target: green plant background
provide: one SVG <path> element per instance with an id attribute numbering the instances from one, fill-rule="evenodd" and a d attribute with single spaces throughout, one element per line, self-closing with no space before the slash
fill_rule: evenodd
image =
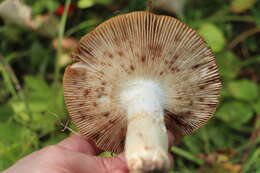
<path id="1" fill-rule="evenodd" d="M 174 165 L 173 172 L 187 173 L 191 172 L 234 173 L 242 172 L 249 173 L 260 173 L 260 50 L 260 2 L 256 0 L 187 0 L 184 6 L 182 15 L 155 9 L 155 13 L 173 15 L 197 30 L 204 38 L 215 53 L 223 85 L 221 96 L 221 102 L 214 117 L 206 125 L 191 136 L 185 137 L 180 144 L 171 148 L 174 158 Z M 21 27 L 10 25 L 0 19 L 0 154 L 0 171 L 10 166 L 17 160 L 26 155 L 47 145 L 54 144 L 68 136 L 70 132 L 62 127 L 68 121 L 68 115 L 64 103 L 61 79 L 65 66 L 69 52 L 65 51 L 61 47 L 54 49 L 52 42 L 54 38 L 70 37 L 77 40 L 86 33 L 90 31 L 101 22 L 117 14 L 146 9 L 146 0 L 75 0 L 71 2 L 76 8 L 67 17 L 65 12 L 62 16 L 55 15 L 61 24 L 58 33 L 53 38 L 49 38 Z M 24 0 L 24 2 L 31 7 L 33 16 L 38 16 L 48 13 L 54 14 L 57 8 L 69 1 L 37 0 Z"/>

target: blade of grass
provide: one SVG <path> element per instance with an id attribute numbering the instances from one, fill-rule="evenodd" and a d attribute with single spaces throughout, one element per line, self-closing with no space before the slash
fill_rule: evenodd
<path id="1" fill-rule="evenodd" d="M 249 171 L 253 164 L 256 163 L 257 159 L 259 159 L 260 155 L 260 148 L 256 149 L 258 150 L 255 150 L 250 158 L 250 160 L 249 158 L 245 164 L 244 164 L 243 168 L 243 172 L 245 172 Z"/>
<path id="2" fill-rule="evenodd" d="M 11 67 L 8 62 L 7 63 L 1 54 L 0 57 L 0 62 L 4 68 L 3 68 L 5 71 L 5 77 L 9 76 L 7 77 L 9 78 L 11 82 L 10 82 L 11 92 L 14 96 L 18 97 L 23 103 L 25 107 L 26 111 L 31 118 L 31 112 L 25 96 L 25 95 L 21 89 L 23 89 L 22 88 L 16 76 L 16 75 Z"/>
<path id="3" fill-rule="evenodd" d="M 173 146 L 171 149 L 172 152 L 188 160 L 193 162 L 194 163 L 198 165 L 203 165 L 204 163 L 204 161 L 203 160 L 196 157 L 190 153 L 180 148 Z"/>
<path id="4" fill-rule="evenodd" d="M 100 21 L 98 20 L 100 19 L 92 19 L 85 21 L 67 30 L 65 35 L 68 37 L 69 36 L 79 31 L 87 28 L 96 26 Z"/>
<path id="5" fill-rule="evenodd" d="M 64 39 L 64 34 L 66 23 L 67 20 L 69 7 L 71 3 L 71 0 L 66 0 L 65 5 L 65 9 L 63 14 L 61 20 L 59 27 L 58 34 L 58 46 L 56 59 L 55 63 L 54 76 L 54 84 L 58 82 L 59 78 L 59 70 L 60 72 L 59 60 L 63 52 L 62 43 L 63 37 Z"/>

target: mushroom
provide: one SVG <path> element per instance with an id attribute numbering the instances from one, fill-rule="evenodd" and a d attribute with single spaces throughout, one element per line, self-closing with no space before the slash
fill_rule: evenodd
<path id="1" fill-rule="evenodd" d="M 170 165 L 167 152 L 168 144 L 167 129 L 172 132 L 175 137 L 189 135 L 204 124 L 212 117 L 217 105 L 221 86 L 218 71 L 213 53 L 196 31 L 174 18 L 147 12 L 134 12 L 114 17 L 101 24 L 91 32 L 85 35 L 72 55 L 75 63 L 66 68 L 63 81 L 65 99 L 70 116 L 82 135 L 93 140 L 99 148 L 117 153 L 124 151 L 130 172 L 166 172 Z"/>

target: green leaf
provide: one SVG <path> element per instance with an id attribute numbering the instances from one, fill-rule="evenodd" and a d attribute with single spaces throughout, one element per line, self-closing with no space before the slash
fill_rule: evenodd
<path id="1" fill-rule="evenodd" d="M 9 120 L 12 116 L 13 115 L 13 111 L 10 105 L 8 104 L 4 104 L 0 105 L 0 122 L 5 122 Z"/>
<path id="2" fill-rule="evenodd" d="M 246 101 L 253 101 L 257 99 L 259 95 L 258 88 L 257 84 L 249 80 L 245 79 L 241 80 L 238 80 L 229 82 L 228 85 L 228 89 L 233 96 L 235 98 Z"/>
<path id="3" fill-rule="evenodd" d="M 33 8 L 33 14 L 42 14 L 44 11 L 49 10 L 47 11 L 52 13 L 58 8 L 59 4 L 59 1 L 47 0 L 37 0 L 37 3 L 35 0 L 31 5 Z"/>
<path id="4" fill-rule="evenodd" d="M 206 41 L 212 49 L 215 52 L 219 52 L 224 48 L 226 40 L 222 31 L 215 25 L 211 23 L 205 23 L 201 25 L 198 31 L 199 33 Z"/>
<path id="5" fill-rule="evenodd" d="M 224 78 L 231 79 L 235 78 L 239 72 L 241 67 L 241 61 L 231 52 L 223 52 L 225 53 L 221 53 L 217 54 L 216 59 L 219 68 L 220 74 L 220 75 L 224 77 Z"/>
<path id="6" fill-rule="evenodd" d="M 15 115 L 17 115 L 19 119 L 20 120 L 24 122 L 28 122 L 30 121 L 30 117 L 27 112 L 25 106 L 25 104 L 23 102 L 15 100 L 12 100 L 10 103 L 15 113 Z"/>
<path id="7" fill-rule="evenodd" d="M 32 119 L 30 125 L 30 129 L 31 127 L 34 131 L 38 131 L 40 134 L 41 135 L 46 135 L 46 134 L 51 132 L 55 130 L 55 126 L 57 121 L 57 119 L 46 113 L 34 113 L 32 117 Z"/>
<path id="8" fill-rule="evenodd" d="M 78 5 L 79 8 L 87 8 L 91 7 L 95 4 L 100 4 L 104 5 L 108 4 L 112 2 L 112 0 L 79 0 L 77 5 Z"/>
<path id="9" fill-rule="evenodd" d="M 231 11 L 235 13 L 240 13 L 245 11 L 253 7 L 256 2 L 256 0 L 233 0 L 231 4 Z"/>
<path id="10" fill-rule="evenodd" d="M 3 158 L 10 161 L 7 163 L 11 163 L 15 161 L 24 155 L 32 151 L 34 146 L 37 142 L 35 133 L 31 131 L 27 128 L 19 125 L 13 122 L 11 123 L 0 123 L 0 146 L 3 145 L 5 146 L 0 148 L 0 152 L 1 158 Z"/>
<path id="11" fill-rule="evenodd" d="M 237 101 L 230 101 L 222 104 L 218 111 L 217 110 L 216 117 L 229 124 L 230 127 L 238 127 L 243 124 L 248 122 L 253 116 L 253 111 L 251 107 L 247 104 L 243 102 Z"/>
<path id="12" fill-rule="evenodd" d="M 27 76 L 25 77 L 26 89 L 27 91 L 32 92 L 38 93 L 39 95 L 44 96 L 46 95 L 46 91 L 48 94 L 49 88 L 49 87 L 44 79 L 40 77 L 34 76 Z"/>
<path id="13" fill-rule="evenodd" d="M 80 8 L 88 8 L 93 6 L 94 4 L 94 0 L 79 0 L 77 6 Z"/>
<path id="14" fill-rule="evenodd" d="M 192 154 L 200 154 L 198 153 L 202 152 L 203 149 L 201 144 L 202 144 L 198 137 L 198 133 L 195 134 L 191 136 L 186 136 L 183 141 L 183 142 L 188 149 Z"/>

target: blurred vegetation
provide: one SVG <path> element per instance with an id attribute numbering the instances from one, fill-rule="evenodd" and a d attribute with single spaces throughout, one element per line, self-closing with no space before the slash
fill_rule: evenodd
<path id="1" fill-rule="evenodd" d="M 70 63 L 69 55 L 82 35 L 90 31 L 101 22 L 117 14 L 146 9 L 146 0 L 76 0 L 72 1 L 36 0 L 24 0 L 23 3 L 27 4 L 31 11 L 30 21 L 34 24 L 22 23 L 22 19 L 18 21 L 11 21 L 17 18 L 0 19 L 0 163 L 0 171 L 8 167 L 18 159 L 31 152 L 50 144 L 56 143 L 70 134 L 64 127 L 67 123 L 68 115 L 64 103 L 61 79 L 65 66 Z M 189 173 L 191 172 L 210 173 L 260 173 L 260 48 L 260 1 L 254 0 L 166 0 L 166 7 L 154 6 L 154 12 L 175 16 L 198 31 L 206 40 L 215 53 L 223 84 L 221 102 L 213 119 L 205 126 L 192 135 L 187 137 L 177 146 L 171 147 L 175 159 L 173 172 Z M 179 8 L 169 8 L 172 1 L 176 3 Z M 18 16 L 19 20 L 24 16 Z"/>

